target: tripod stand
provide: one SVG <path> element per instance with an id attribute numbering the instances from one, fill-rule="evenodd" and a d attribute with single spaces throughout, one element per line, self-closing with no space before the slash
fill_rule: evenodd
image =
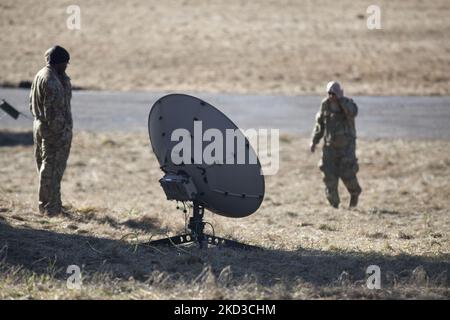
<path id="1" fill-rule="evenodd" d="M 205 222 L 203 221 L 204 211 L 204 207 L 196 201 L 193 201 L 193 216 L 190 218 L 188 226 L 190 233 L 178 235 L 148 242 L 147 244 L 152 246 L 165 245 L 179 245 L 194 242 L 198 243 L 200 248 L 206 248 L 210 245 L 220 246 L 234 248 L 249 250 L 254 249 L 258 249 L 258 247 L 248 245 L 232 240 L 221 238 L 214 235 L 209 235 L 204 233 Z"/>

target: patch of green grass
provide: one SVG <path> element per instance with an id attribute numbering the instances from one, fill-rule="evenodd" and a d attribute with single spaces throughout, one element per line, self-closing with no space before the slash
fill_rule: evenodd
<path id="1" fill-rule="evenodd" d="M 334 226 L 326 224 L 322 224 L 319 226 L 319 230 L 326 231 L 334 232 L 339 230 Z"/>

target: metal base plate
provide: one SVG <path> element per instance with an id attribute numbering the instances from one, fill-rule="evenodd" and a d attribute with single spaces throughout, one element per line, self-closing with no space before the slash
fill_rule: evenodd
<path id="1" fill-rule="evenodd" d="M 257 250 L 262 248 L 258 248 L 260 247 L 245 244 L 232 240 L 214 236 L 206 234 L 202 235 L 204 236 L 204 240 L 199 242 L 192 234 L 183 234 L 167 238 L 151 241 L 145 244 L 152 246 L 158 246 L 162 245 L 169 246 L 178 245 L 182 245 L 190 243 L 197 242 L 201 248 L 207 247 L 208 245 L 212 245 L 220 247 L 224 247 L 233 248 L 244 250 Z"/>

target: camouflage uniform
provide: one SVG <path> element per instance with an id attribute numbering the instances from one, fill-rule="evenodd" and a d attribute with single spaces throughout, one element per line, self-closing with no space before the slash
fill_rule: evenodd
<path id="1" fill-rule="evenodd" d="M 318 144 L 321 138 L 324 137 L 324 146 L 322 152 L 322 158 L 319 163 L 319 167 L 323 174 L 323 178 L 327 199 L 333 207 L 338 207 L 340 202 L 338 191 L 338 180 L 341 179 L 349 192 L 352 196 L 357 198 L 361 192 L 361 188 L 358 182 L 356 175 L 359 169 L 358 162 L 355 155 L 356 143 L 356 133 L 354 119 L 356 117 L 358 109 L 356 104 L 352 100 L 345 97 L 340 97 L 338 101 L 340 105 L 333 103 L 327 98 L 322 101 L 320 109 L 316 117 L 316 123 L 313 133 L 312 142 L 314 145 Z M 346 110 L 345 114 L 341 108 Z"/>
<path id="2" fill-rule="evenodd" d="M 71 86 L 70 79 L 65 73 L 60 76 L 49 64 L 37 73 L 32 85 L 30 96 L 30 110 L 34 117 L 33 129 L 35 148 L 35 154 L 39 179 L 39 209 L 41 213 L 59 213 L 62 205 L 61 201 L 60 186 L 70 150 L 72 137 L 72 121 L 70 99 L 71 101 Z"/>

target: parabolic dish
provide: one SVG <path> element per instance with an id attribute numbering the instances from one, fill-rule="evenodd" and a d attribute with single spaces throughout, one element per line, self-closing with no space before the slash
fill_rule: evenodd
<path id="1" fill-rule="evenodd" d="M 184 173 L 191 177 L 197 189 L 196 201 L 207 209 L 220 215 L 237 218 L 247 216 L 255 212 L 263 201 L 265 186 L 260 164 L 255 152 L 247 139 L 233 122 L 220 111 L 213 106 L 195 97 L 182 94 L 170 94 L 159 99 L 152 107 L 149 115 L 148 124 L 149 134 L 152 148 L 163 171 L 176 174 L 180 172 Z M 217 140 L 214 137 L 205 142 L 202 135 L 209 129 L 217 129 L 222 134 L 223 140 L 222 154 L 214 152 L 214 156 L 220 155 L 222 160 L 211 164 L 201 157 L 201 162 L 194 160 L 194 144 L 201 147 L 201 154 L 213 142 Z M 171 134 L 178 129 L 186 129 L 189 133 L 192 153 L 191 162 L 175 164 L 172 158 L 173 147 L 180 143 L 181 139 L 174 139 Z M 235 137 L 232 149 L 226 146 L 227 129 L 233 130 Z M 238 155 L 243 149 L 245 153 L 245 163 L 239 163 L 238 159 L 242 154 Z M 198 132 L 199 122 L 201 120 L 201 133 L 199 138 Z M 194 137 L 194 123 L 196 123 L 197 130 Z M 231 158 L 235 159 L 234 163 L 230 163 Z M 244 140 L 245 147 L 241 148 Z"/>

